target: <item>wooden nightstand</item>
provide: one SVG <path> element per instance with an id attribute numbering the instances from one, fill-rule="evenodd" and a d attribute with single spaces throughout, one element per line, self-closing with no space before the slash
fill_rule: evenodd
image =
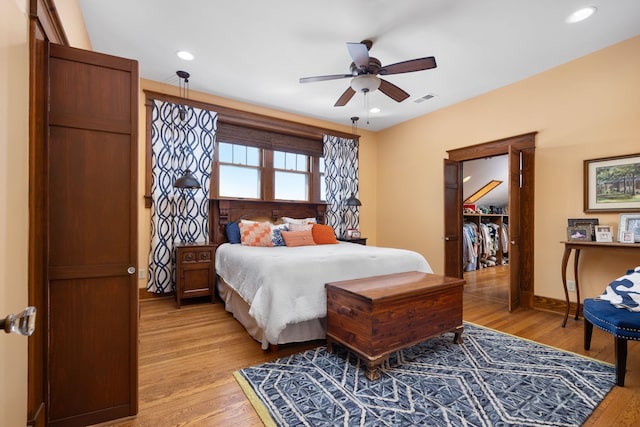
<path id="1" fill-rule="evenodd" d="M 366 242 L 367 238 L 361 237 L 357 238 L 338 238 L 337 240 L 345 242 L 349 242 L 364 245 L 366 245 Z"/>
<path id="2" fill-rule="evenodd" d="M 213 304 L 215 301 L 215 293 L 214 289 L 215 279 L 215 251 L 218 245 L 203 243 L 184 243 L 176 246 L 176 302 L 177 308 L 180 308 L 182 299 L 197 297 L 210 296 Z"/>

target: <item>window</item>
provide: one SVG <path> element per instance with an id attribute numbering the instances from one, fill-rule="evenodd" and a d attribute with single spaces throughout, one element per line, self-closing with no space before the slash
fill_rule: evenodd
<path id="1" fill-rule="evenodd" d="M 309 157 L 305 155 L 281 151 L 273 151 L 274 181 L 274 198 L 280 200 L 286 200 L 309 201 L 309 175 L 310 171 L 309 164 Z"/>
<path id="2" fill-rule="evenodd" d="M 253 147 L 230 143 L 220 142 L 218 146 L 219 172 L 219 195 L 225 197 L 260 198 L 261 178 L 261 149 Z"/>

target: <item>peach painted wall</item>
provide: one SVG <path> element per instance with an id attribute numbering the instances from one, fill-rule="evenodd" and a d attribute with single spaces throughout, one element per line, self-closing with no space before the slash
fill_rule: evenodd
<path id="1" fill-rule="evenodd" d="M 583 209 L 583 160 L 611 156 L 640 153 L 640 37 L 636 37 L 519 82 L 393 127 L 379 133 L 378 171 L 377 188 L 377 240 L 379 245 L 405 247 L 424 253 L 436 272 L 442 273 L 444 268 L 443 245 L 443 162 L 448 150 L 530 132 L 537 131 L 535 161 L 535 295 L 564 299 L 561 283 L 561 265 L 563 246 L 559 242 L 566 238 L 567 218 L 598 217 L 601 224 L 613 224 L 617 230 L 618 214 L 584 214 Z M 624 273 L 626 269 L 640 265 L 640 254 L 610 254 L 600 250 L 582 252 L 581 297 L 600 294 L 608 282 Z"/>
<path id="2" fill-rule="evenodd" d="M 0 317 L 5 318 L 8 314 L 21 312 L 28 303 L 28 253 L 29 135 L 28 129 L 29 119 L 29 95 L 28 2 L 23 0 L 6 0 L 0 2 L 0 104 Z M 22 336 L 0 332 L 0 426 L 25 426 L 27 413 L 27 357 L 28 339 Z"/>

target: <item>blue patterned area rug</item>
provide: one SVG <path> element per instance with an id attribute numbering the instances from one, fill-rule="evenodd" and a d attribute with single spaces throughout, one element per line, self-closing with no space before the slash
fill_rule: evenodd
<path id="1" fill-rule="evenodd" d="M 356 357 L 336 345 L 336 354 L 329 354 L 324 346 L 235 372 L 235 377 L 260 415 L 265 425 L 290 426 L 580 426 L 615 385 L 615 370 L 612 365 L 465 322 L 464 344 L 453 344 L 453 334 L 445 334 L 391 355 L 388 362 L 382 366 L 382 378 L 372 382 L 365 377 L 365 370 Z"/>

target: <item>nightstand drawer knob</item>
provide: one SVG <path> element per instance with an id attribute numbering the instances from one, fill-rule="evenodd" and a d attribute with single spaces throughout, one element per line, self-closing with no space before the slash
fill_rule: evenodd
<path id="1" fill-rule="evenodd" d="M 352 314 L 352 310 L 350 307 L 344 306 L 340 306 L 337 310 L 338 314 L 345 315 L 350 315 Z"/>

